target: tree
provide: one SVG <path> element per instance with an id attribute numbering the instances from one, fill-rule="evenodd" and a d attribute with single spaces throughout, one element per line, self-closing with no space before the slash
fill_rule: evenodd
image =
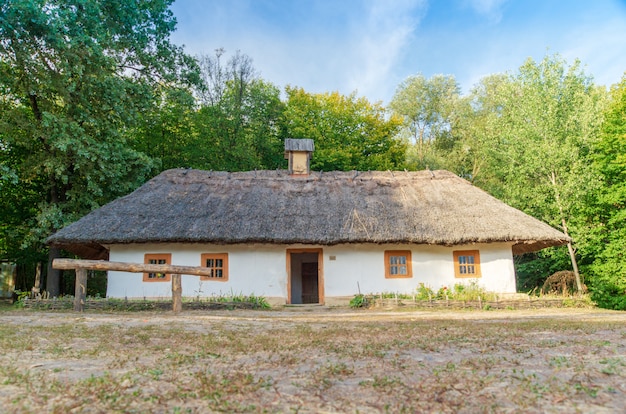
<path id="1" fill-rule="evenodd" d="M 500 138 L 499 120 L 502 115 L 501 95 L 504 88 L 508 88 L 510 81 L 506 75 L 497 74 L 485 77 L 472 89 L 469 95 L 459 98 L 456 102 L 454 112 L 455 116 L 451 118 L 450 133 L 444 149 L 441 145 L 436 146 L 442 159 L 441 166 L 445 169 L 452 171 L 478 185 L 492 194 L 502 198 L 502 181 L 500 165 L 504 164 L 501 154 L 498 150 L 497 144 Z"/>
<path id="2" fill-rule="evenodd" d="M 242 98 L 245 92 L 247 85 L 259 78 L 254 68 L 252 59 L 238 50 L 233 57 L 228 60 L 225 67 L 222 65 L 221 58 L 227 51 L 223 48 L 219 48 L 215 50 L 215 56 L 205 55 L 201 55 L 198 57 L 201 73 L 202 82 L 196 89 L 196 93 L 202 106 L 216 106 L 223 102 L 224 96 L 227 90 L 227 86 L 230 82 L 232 88 L 233 84 L 237 85 L 238 95 Z"/>
<path id="3" fill-rule="evenodd" d="M 150 110 L 145 111 L 136 128 L 130 133 L 129 144 L 136 150 L 148 156 L 154 163 L 154 173 L 173 168 L 197 168 L 202 165 L 203 153 L 200 148 L 196 125 L 197 113 L 196 101 L 191 91 L 184 88 L 159 85 L 153 95 L 153 100 Z"/>
<path id="4" fill-rule="evenodd" d="M 382 170 L 403 168 L 407 144 L 396 138 L 402 120 L 396 116 L 386 119 L 384 108 L 378 104 L 371 104 L 364 98 L 358 98 L 353 94 L 345 97 L 336 92 L 321 94 L 310 94 L 299 88 L 288 88 L 286 90 L 288 98 L 285 115 L 288 136 L 298 138 L 309 138 L 315 140 L 315 150 L 312 161 L 312 168 L 326 171 L 367 170 Z"/>
<path id="5" fill-rule="evenodd" d="M 590 196 L 599 183 L 598 178 L 590 165 L 590 152 L 597 139 L 605 98 L 604 94 L 581 69 L 578 61 L 570 66 L 558 56 L 546 56 L 539 64 L 530 59 L 524 63 L 517 73 L 510 75 L 507 81 L 500 83 L 498 88 L 490 91 L 496 95 L 492 100 L 495 117 L 490 119 L 491 132 L 484 136 L 491 136 L 489 152 L 498 154 L 498 162 L 491 163 L 492 170 L 486 174 L 498 177 L 502 184 L 499 191 L 504 200 L 516 207 L 557 227 L 580 243 L 585 237 L 585 219 L 583 212 Z M 568 250 L 573 269 L 577 277 L 578 290 L 582 289 L 578 268 L 574 243 L 568 243 Z"/>
<path id="6" fill-rule="evenodd" d="M 284 106 L 280 99 L 280 90 L 272 84 L 261 79 L 254 68 L 252 58 L 238 51 L 223 65 L 222 60 L 226 51 L 221 47 L 215 51 L 215 56 L 201 55 L 199 59 L 203 84 L 194 90 L 200 104 L 194 123 L 196 137 L 195 141 L 196 155 L 202 149 L 193 166 L 197 168 L 234 171 L 268 168 L 272 169 L 282 165 L 282 135 L 284 131 L 282 117 Z"/>
<path id="7" fill-rule="evenodd" d="M 403 119 L 404 135 L 410 136 L 416 150 L 416 155 L 413 165 L 418 169 L 437 167 L 440 162 L 437 156 L 433 154 L 433 143 L 440 141 L 445 146 L 444 140 L 448 137 L 451 131 L 452 120 L 460 93 L 458 84 L 453 76 L 436 75 L 428 79 L 420 74 L 408 78 L 399 86 L 389 106 L 393 113 Z"/>
<path id="8" fill-rule="evenodd" d="M 626 246 L 626 74 L 620 82 L 611 89 L 611 101 L 605 113 L 600 138 L 595 147 L 593 166 L 601 178 L 603 184 L 596 193 L 593 215 L 596 221 L 591 239 L 593 262 L 590 267 L 593 276 L 592 287 L 595 299 L 601 306 L 618 309 L 626 309 L 626 262 L 625 258 Z"/>
<path id="9" fill-rule="evenodd" d="M 151 167 L 151 159 L 127 146 L 127 133 L 137 122 L 141 113 L 149 109 L 155 84 L 171 84 L 186 80 L 191 81 L 197 72 L 194 61 L 169 42 L 168 37 L 175 27 L 175 21 L 169 8 L 171 0 L 112 0 L 105 2 L 90 0 L 3 0 L 0 6 L 0 82 L 4 109 L 1 133 L 3 152 L 22 153 L 13 171 L 20 183 L 38 182 L 39 202 L 32 216 L 26 222 L 29 234 L 27 244 L 39 247 L 47 235 L 88 211 L 117 196 L 128 192 L 143 182 Z M 47 289 L 53 295 L 59 294 L 59 273 L 48 268 Z M 49 252 L 50 262 L 61 253 L 52 247 Z"/>

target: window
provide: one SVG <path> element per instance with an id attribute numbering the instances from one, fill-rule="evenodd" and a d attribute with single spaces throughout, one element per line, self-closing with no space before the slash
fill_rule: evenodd
<path id="1" fill-rule="evenodd" d="M 465 250 L 463 251 L 454 251 L 453 256 L 455 271 L 455 278 L 477 278 L 481 277 L 479 250 Z"/>
<path id="2" fill-rule="evenodd" d="M 385 251 L 385 278 L 412 278 L 412 272 L 411 251 Z"/>
<path id="3" fill-rule="evenodd" d="M 216 254 L 212 253 L 208 254 L 201 254 L 201 266 L 204 267 L 209 268 L 211 271 L 209 276 L 201 276 L 201 280 L 228 281 L 228 254 L 224 253 Z"/>
<path id="4" fill-rule="evenodd" d="M 144 264 L 171 264 L 171 254 L 145 254 L 144 259 Z M 171 275 L 162 273 L 143 273 L 143 282 L 169 282 L 171 279 Z"/>

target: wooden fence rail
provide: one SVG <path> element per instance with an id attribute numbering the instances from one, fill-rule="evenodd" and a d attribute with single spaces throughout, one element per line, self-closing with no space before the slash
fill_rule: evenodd
<path id="1" fill-rule="evenodd" d="M 87 279 L 87 270 L 114 271 L 119 271 L 135 273 L 166 273 L 172 275 L 172 308 L 174 312 L 180 312 L 182 309 L 182 287 L 181 274 L 200 276 L 211 276 L 211 269 L 200 267 L 170 265 L 144 264 L 136 263 L 116 262 L 92 260 L 64 259 L 55 259 L 53 262 L 53 268 L 61 270 L 75 270 L 76 275 L 75 288 L 74 310 L 80 312 L 84 311 L 86 297 Z"/>

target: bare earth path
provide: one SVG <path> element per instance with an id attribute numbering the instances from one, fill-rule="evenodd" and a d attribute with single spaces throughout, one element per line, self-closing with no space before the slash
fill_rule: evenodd
<path id="1" fill-rule="evenodd" d="M 70 313 L 23 311 L 0 311 L 0 411 L 12 413 L 121 412 L 195 413 L 200 412 L 308 412 L 579 413 L 626 413 L 626 313 L 587 309 L 549 309 L 505 311 L 403 311 L 330 309 L 317 307 L 259 311 L 190 311 L 177 315 L 170 313 Z"/>

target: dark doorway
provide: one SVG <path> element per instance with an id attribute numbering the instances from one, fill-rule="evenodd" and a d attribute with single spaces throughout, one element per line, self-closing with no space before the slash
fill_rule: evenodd
<path id="1" fill-rule="evenodd" d="M 302 263 L 301 271 L 302 279 L 302 303 L 306 304 L 309 303 L 319 303 L 318 276 L 318 265 L 316 261 L 311 263 Z"/>
<path id="2" fill-rule="evenodd" d="M 317 304 L 323 302 L 323 285 L 321 275 L 321 250 L 311 250 L 287 251 L 289 266 L 289 303 L 294 304 Z"/>

